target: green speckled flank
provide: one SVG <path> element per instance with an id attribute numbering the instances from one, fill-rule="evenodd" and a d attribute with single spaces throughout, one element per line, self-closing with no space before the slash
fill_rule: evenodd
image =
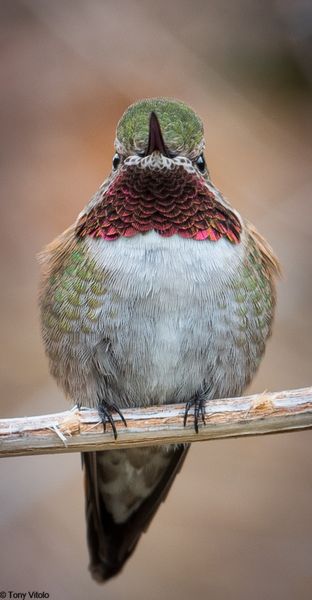
<path id="1" fill-rule="evenodd" d="M 252 264 L 255 273 L 258 279 L 258 283 L 257 294 L 255 294 L 254 300 L 263 306 L 265 312 L 271 316 L 274 306 L 275 302 L 275 298 L 271 277 L 266 266 L 263 258 L 260 253 L 257 249 L 254 242 L 251 246 L 249 257 L 250 264 Z"/>
<path id="2" fill-rule="evenodd" d="M 92 293 L 99 296 L 103 295 L 106 291 L 106 289 L 103 283 L 104 282 L 97 281 L 93 283 L 92 283 L 90 287 Z M 102 277 L 103 279 L 103 274 Z"/>
<path id="3" fill-rule="evenodd" d="M 102 304 L 100 297 L 106 293 L 107 289 L 104 284 L 105 274 L 96 265 L 95 261 L 87 257 L 82 242 L 77 250 L 72 251 L 64 263 L 63 268 L 57 273 L 53 273 L 50 277 L 50 291 L 46 298 L 46 305 L 43 314 L 43 321 L 45 326 L 50 329 L 54 329 L 55 335 L 59 332 L 70 333 L 77 330 L 77 322 L 80 321 L 80 331 L 87 334 L 91 332 L 99 318 Z"/>
<path id="4" fill-rule="evenodd" d="M 252 308 L 252 314 L 257 324 L 259 332 L 268 330 L 272 317 L 274 298 L 271 282 L 262 255 L 251 238 L 249 248 L 242 274 L 241 287 L 235 290 L 235 299 L 241 303 L 245 290 L 246 298 L 240 306 L 241 314 L 244 312 L 244 308 L 251 304 Z"/>
<path id="5" fill-rule="evenodd" d="M 145 149 L 148 141 L 149 127 L 149 120 L 152 110 L 156 113 L 159 120 L 164 140 L 168 148 L 179 153 L 191 153 L 203 143 L 203 126 L 201 121 L 194 111 L 182 102 L 163 98 L 153 98 L 138 102 L 130 106 L 124 114 L 118 124 L 117 129 L 117 139 L 124 149 L 127 154 Z"/>
<path id="6" fill-rule="evenodd" d="M 272 285 L 271 277 L 264 258 L 253 239 L 250 239 L 245 261 L 240 273 L 233 282 L 233 297 L 235 305 L 234 311 L 239 320 L 239 329 L 245 336 L 247 331 L 255 346 L 254 353 L 254 359 L 257 353 L 260 357 L 264 349 L 264 343 L 270 332 L 271 323 L 273 314 L 274 302 L 274 292 Z"/>
<path id="7" fill-rule="evenodd" d="M 246 289 L 240 286 L 238 289 L 235 289 L 234 296 L 236 302 L 240 304 L 246 301 L 247 296 L 247 292 Z"/>
<path id="8" fill-rule="evenodd" d="M 87 303 L 88 307 L 91 309 L 97 309 L 101 307 L 102 305 L 102 301 L 92 296 L 88 298 Z M 102 294 L 103 296 L 103 291 Z"/>

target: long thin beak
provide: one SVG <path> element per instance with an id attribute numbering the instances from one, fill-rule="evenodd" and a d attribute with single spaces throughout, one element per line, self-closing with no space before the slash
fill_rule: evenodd
<path id="1" fill-rule="evenodd" d="M 149 128 L 149 137 L 147 149 L 145 153 L 145 157 L 149 155 L 154 151 L 158 151 L 165 156 L 169 156 L 169 153 L 164 142 L 161 130 L 161 128 L 156 114 L 153 110 L 150 115 Z"/>

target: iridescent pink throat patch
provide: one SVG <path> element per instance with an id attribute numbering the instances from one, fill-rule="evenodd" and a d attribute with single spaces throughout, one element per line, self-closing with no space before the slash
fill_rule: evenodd
<path id="1" fill-rule="evenodd" d="M 101 201 L 79 220 L 75 233 L 80 237 L 89 236 L 111 241 L 121 237 L 130 237 L 153 230 L 162 236 L 167 237 L 177 234 L 185 238 L 216 241 L 223 236 L 233 243 L 240 242 L 241 224 L 232 211 L 219 203 L 216 197 L 196 174 L 189 174 L 181 164 L 172 169 L 154 170 L 131 165 L 123 169 L 104 193 Z"/>

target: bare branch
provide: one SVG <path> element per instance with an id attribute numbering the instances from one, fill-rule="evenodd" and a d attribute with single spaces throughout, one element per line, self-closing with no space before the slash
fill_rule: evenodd
<path id="1" fill-rule="evenodd" d="M 107 431 L 103 434 L 103 426 L 99 421 L 98 412 L 93 409 L 80 409 L 76 407 L 68 411 L 47 415 L 20 418 L 0 419 L 0 457 L 10 456 L 105 450 L 161 444 L 194 442 L 222 438 L 265 434 L 312 428 L 312 387 L 300 389 L 233 398 L 208 401 L 206 405 L 206 425 L 200 425 L 199 434 L 195 433 L 193 423 L 193 412 L 190 413 L 186 427 L 183 427 L 184 405 L 179 404 L 122 410 L 129 427 L 125 427 L 118 415 L 114 415 L 118 436 L 114 441 L 111 425 L 107 425 Z"/>

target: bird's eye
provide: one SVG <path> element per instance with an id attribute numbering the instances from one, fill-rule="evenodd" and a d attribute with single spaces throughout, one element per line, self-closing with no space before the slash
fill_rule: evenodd
<path id="1" fill-rule="evenodd" d="M 195 163 L 197 167 L 201 173 L 204 173 L 206 169 L 206 164 L 205 159 L 203 154 L 202 154 L 200 155 L 199 155 L 195 162 Z"/>
<path id="2" fill-rule="evenodd" d="M 118 167 L 121 161 L 121 159 L 118 153 L 116 153 L 113 158 L 112 165 L 113 165 L 113 169 L 116 170 Z"/>

